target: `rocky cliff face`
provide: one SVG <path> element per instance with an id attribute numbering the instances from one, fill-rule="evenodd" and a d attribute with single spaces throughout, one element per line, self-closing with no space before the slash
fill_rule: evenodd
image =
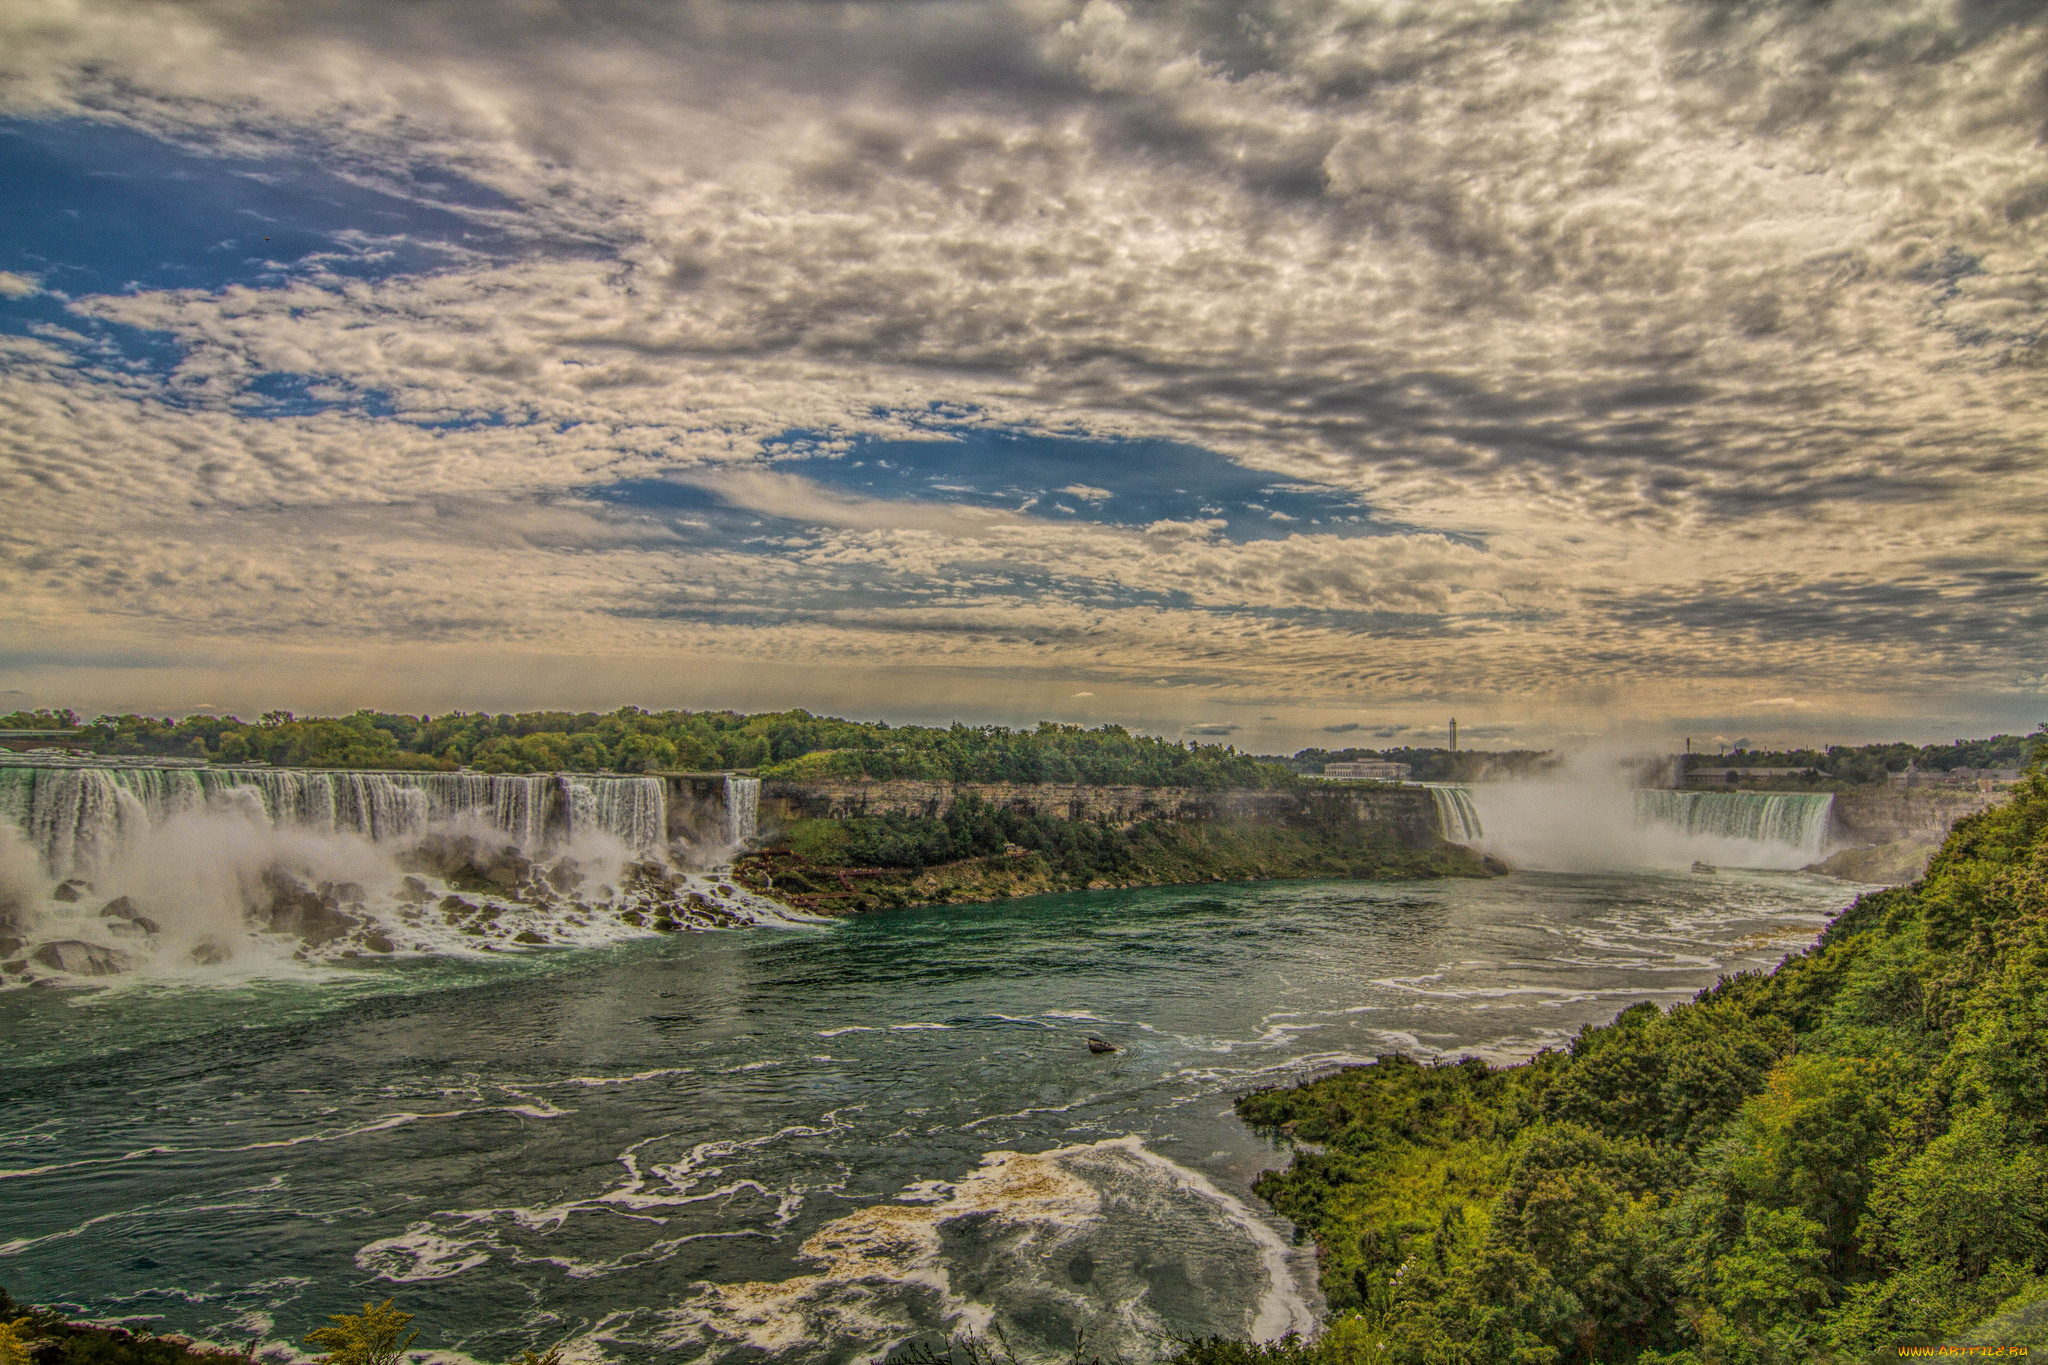
<path id="1" fill-rule="evenodd" d="M 1381 827 L 1400 842 L 1421 848 L 1437 841 L 1436 807 L 1428 791 L 1418 788 L 1199 789 L 1065 784 L 949 783 L 919 781 L 834 781 L 768 781 L 761 794 L 762 825 L 799 819 L 840 818 L 888 814 L 940 816 L 962 797 L 972 795 L 993 806 L 1022 808 L 1067 819 L 1106 820 L 1121 827 L 1147 820 L 1186 822 L 1261 820 L 1296 826 L 1340 820 Z"/>
<path id="2" fill-rule="evenodd" d="M 1882 885 L 1903 885 L 1916 881 L 1925 873 L 1928 863 L 1957 821 L 2007 799 L 2009 792 L 1953 791 L 1885 788 L 1841 793 L 1835 799 L 1830 836 L 1838 850 L 1810 870 L 1853 881 Z"/>
<path id="3" fill-rule="evenodd" d="M 1904 840 L 1940 843 L 1957 820 L 2004 801 L 2009 793 L 1885 788 L 1847 791 L 1837 794 L 1833 810 L 1835 843 L 1867 846 Z"/>

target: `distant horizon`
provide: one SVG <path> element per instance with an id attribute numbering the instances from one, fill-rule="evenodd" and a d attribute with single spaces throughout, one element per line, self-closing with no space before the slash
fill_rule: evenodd
<path id="1" fill-rule="evenodd" d="M 875 715 L 844 715 L 804 706 L 757 709 L 715 706 L 657 707 L 626 703 L 604 707 L 534 707 L 515 709 L 452 707 L 438 710 L 365 707 L 344 711 L 297 711 L 287 707 L 267 706 L 250 714 L 218 708 L 149 708 L 88 710 L 56 703 L 33 706 L 14 704 L 0 696 L 1 713 L 70 710 L 84 727 L 103 717 L 139 716 L 180 722 L 194 717 L 230 720 L 257 726 L 266 712 L 288 711 L 294 720 L 339 720 L 360 710 L 422 718 L 550 714 L 603 716 L 628 707 L 653 715 L 665 712 L 733 714 L 748 717 L 803 711 L 819 719 L 904 727 L 944 728 L 955 723 L 975 728 L 999 725 L 1014 732 L 1031 730 L 1042 724 L 1076 725 L 1089 730 L 1118 725 L 1136 736 L 1231 747 L 1256 758 L 1289 759 L 1306 750 L 1386 752 L 1393 750 L 1451 753 L 1578 752 L 1607 749 L 1622 753 L 1682 753 L 1686 738 L 1693 740 L 1693 754 L 1709 756 L 1742 748 L 1752 752 L 1825 751 L 1831 748 L 1861 748 L 1895 744 L 1927 748 L 2011 738 L 2026 739 L 2048 729 L 2048 719 L 2024 728 L 1928 738 L 1893 735 L 1870 739 L 1839 739 L 1678 736 L 1664 749 L 1651 736 L 1627 740 L 1595 737 L 1547 744 L 1467 742 L 1469 732 L 1461 721 L 1459 743 L 1455 751 L 1448 745 L 1448 724 L 1437 738 L 1366 736 L 1364 726 L 1316 735 L 1284 748 L 1257 748 L 1233 734 L 1176 733 L 1112 719 L 1088 722 L 1041 717 L 1021 721 L 901 720 Z"/>

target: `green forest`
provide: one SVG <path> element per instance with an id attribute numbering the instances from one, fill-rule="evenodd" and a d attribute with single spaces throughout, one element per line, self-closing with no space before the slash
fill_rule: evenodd
<path id="1" fill-rule="evenodd" d="M 1915 745 L 1899 742 L 1855 746 L 1773 750 L 1742 747 L 1723 755 L 1692 754 L 1691 766 L 1742 768 L 1796 767 L 1813 769 L 1820 781 L 1850 785 L 1885 781 L 1890 773 L 1904 772 L 1910 765 L 1929 772 L 1951 772 L 1957 769 L 2022 769 L 2032 760 L 2048 737 L 2048 724 L 2029 735 L 1999 735 L 1983 739 L 1957 739 L 1947 744 Z"/>
<path id="2" fill-rule="evenodd" d="M 951 782 L 1060 782 L 1220 789 L 1288 786 L 1297 779 L 1288 769 L 1224 745 L 1181 743 L 1140 735 L 1114 725 L 1091 728 L 1045 722 L 1027 731 L 994 726 L 919 727 L 825 718 L 801 710 L 750 715 L 731 712 L 647 711 L 627 706 L 610 712 L 453 713 L 438 717 L 359 711 L 349 716 L 300 718 L 277 710 L 250 724 L 231 716 L 178 719 L 106 715 L 85 723 L 73 712 L 48 710 L 0 715 L 0 729 L 80 729 L 64 741 L 104 755 L 151 755 L 315 768 L 615 772 L 746 769 L 765 777 L 915 779 Z"/>
<path id="3" fill-rule="evenodd" d="M 2006 803 L 1960 822 L 1920 884 L 1863 896 L 1809 950 L 1768 973 L 1734 977 L 1666 1012 L 1644 1003 L 1525 1065 L 1496 1070 L 1476 1061 L 1431 1066 L 1398 1057 L 1239 1101 L 1242 1117 L 1301 1142 L 1290 1168 L 1261 1178 L 1260 1194 L 1315 1239 L 1334 1326 L 1316 1342 L 1271 1349 L 1211 1341 L 1190 1353 L 1198 1365 L 1394 1362 L 1683 1365 L 1872 1360 L 1912 1343 L 2041 1344 L 2048 1319 L 2048 778 L 2037 768 Z"/>
<path id="4" fill-rule="evenodd" d="M 1286 787 L 1336 761 L 1383 759 L 1410 764 L 1412 781 L 1456 781 L 1534 771 L 1553 758 L 1546 750 L 1465 751 L 1413 748 L 1307 748 L 1289 756 L 1258 756 L 1225 744 L 1178 742 L 1133 733 L 1116 724 L 1093 728 L 1044 721 L 1029 730 L 992 726 L 921 727 L 820 717 L 803 710 L 748 715 L 729 711 L 653 711 L 624 707 L 608 712 L 452 713 L 438 717 L 361 710 L 345 717 L 301 717 L 275 710 L 250 723 L 231 716 L 102 716 L 87 722 L 71 710 L 47 709 L 0 715 L 0 729 L 69 731 L 63 742 L 109 756 L 144 755 L 315 768 L 615 772 L 744 769 L 769 777 L 819 780 L 856 778 L 1187 787 L 1201 789 Z M 1896 743 L 1789 750 L 1750 750 L 1694 760 L 1724 766 L 1808 766 L 1833 785 L 1878 782 L 1913 763 L 1925 770 L 2023 767 L 2043 744 L 2048 726 L 2034 733 L 1923 746 Z"/>

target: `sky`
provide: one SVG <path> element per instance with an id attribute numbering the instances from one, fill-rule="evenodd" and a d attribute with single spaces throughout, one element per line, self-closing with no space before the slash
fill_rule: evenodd
<path id="1" fill-rule="evenodd" d="M 8 0 L 0 32 L 0 705 L 196 711 L 787 706 L 902 722 L 1107 723 L 1258 749 L 1438 742 L 1453 715 L 1467 744 L 1917 738 L 2032 730 L 2048 708 L 2048 12 L 2031 0 L 1578 3 L 1574 0 L 675 0 L 217 0 Z"/>

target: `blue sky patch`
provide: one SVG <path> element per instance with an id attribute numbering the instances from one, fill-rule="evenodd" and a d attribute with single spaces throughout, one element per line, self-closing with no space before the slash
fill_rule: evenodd
<path id="1" fill-rule="evenodd" d="M 257 159 L 207 156 L 127 128 L 83 120 L 0 120 L 0 269 L 30 278 L 48 292 L 0 300 L 0 333 L 37 335 L 95 365 L 138 372 L 168 373 L 183 353 L 168 336 L 80 315 L 66 307 L 66 299 L 143 290 L 276 287 L 297 276 L 324 274 L 371 279 L 441 269 L 465 260 L 510 256 L 516 244 L 476 212 L 515 207 L 489 191 L 421 167 L 385 191 L 325 169 L 308 157 Z M 313 400 L 314 379 L 274 376 L 262 381 L 290 396 L 256 387 L 251 415 L 286 415 L 336 406 L 376 408 L 374 400 Z"/>
<path id="2" fill-rule="evenodd" d="M 854 439 L 850 446 L 831 445 L 812 433 L 789 433 L 768 444 L 769 467 L 832 491 L 885 501 L 998 508 L 1032 518 L 1141 528 L 1157 521 L 1221 522 L 1220 535 L 1233 542 L 1278 539 L 1294 534 L 1381 535 L 1399 528 L 1375 521 L 1356 493 L 1249 468 L 1201 447 L 1171 442 L 1058 436 L 977 429 L 951 431 L 945 440 Z M 586 492 L 619 506 L 665 510 L 718 519 L 738 515 L 764 530 L 776 519 L 727 505 L 716 492 L 678 479 L 628 480 Z"/>
<path id="3" fill-rule="evenodd" d="M 1301 483 L 1241 465 L 1200 447 L 1172 442 L 1068 437 L 971 429 L 953 431 L 946 440 L 856 439 L 850 449 L 826 451 L 804 433 L 786 437 L 772 453 L 775 467 L 833 489 L 879 498 L 1000 508 L 1050 520 L 1075 520 L 1140 527 L 1160 520 L 1227 522 L 1223 535 L 1235 541 L 1283 538 L 1296 533 L 1372 534 L 1381 532 L 1355 494 L 1325 486 Z"/>
<path id="4" fill-rule="evenodd" d="M 420 174 L 414 181 L 442 204 L 371 188 L 304 160 L 208 157 L 129 129 L 79 120 L 0 120 L 0 243 L 0 268 L 35 277 L 46 287 L 71 296 L 162 289 L 276 285 L 307 269 L 371 278 L 439 269 L 468 254 L 503 255 L 511 244 L 504 234 L 459 209 L 512 208 L 480 188 Z"/>

